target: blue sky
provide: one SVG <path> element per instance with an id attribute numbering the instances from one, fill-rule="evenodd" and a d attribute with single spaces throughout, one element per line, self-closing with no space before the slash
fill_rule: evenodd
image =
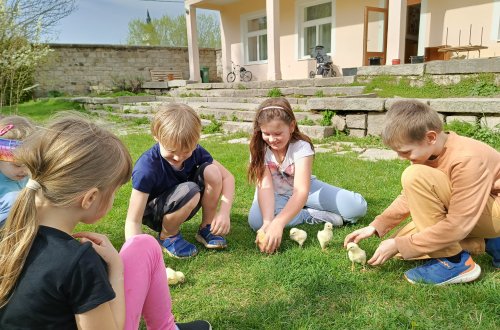
<path id="1" fill-rule="evenodd" d="M 176 16 L 184 13 L 184 7 L 182 3 L 171 3 L 147 1 L 135 0 L 80 0 L 76 2 L 78 7 L 73 13 L 62 20 L 59 23 L 54 29 L 56 33 L 51 41 L 57 43 L 96 44 L 125 44 L 128 32 L 128 23 L 134 19 L 146 19 L 146 10 L 149 10 L 151 18 L 159 18 L 165 15 Z"/>

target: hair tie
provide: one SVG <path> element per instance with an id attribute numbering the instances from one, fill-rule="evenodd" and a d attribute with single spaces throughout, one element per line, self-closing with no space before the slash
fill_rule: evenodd
<path id="1" fill-rule="evenodd" d="M 25 187 L 31 190 L 36 191 L 40 189 L 41 187 L 41 186 L 37 181 L 30 178 L 27 183 Z"/>
<path id="2" fill-rule="evenodd" d="M 271 105 L 273 106 L 268 106 L 261 109 L 261 111 L 272 109 L 277 109 L 286 110 L 283 107 L 275 105 Z"/>
<path id="3" fill-rule="evenodd" d="M 13 124 L 9 124 L 7 125 L 3 128 L 0 131 L 0 136 L 2 136 L 12 129 L 13 127 L 14 129 L 14 125 Z"/>

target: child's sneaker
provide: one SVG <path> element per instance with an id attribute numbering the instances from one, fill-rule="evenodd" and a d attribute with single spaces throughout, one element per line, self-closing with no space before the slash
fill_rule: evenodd
<path id="1" fill-rule="evenodd" d="M 166 253 L 172 257 L 177 258 L 188 258 L 197 255 L 198 251 L 195 245 L 188 242 L 184 240 L 180 232 L 173 236 L 168 237 L 164 240 L 158 239 L 159 243 L 163 248 Z"/>
<path id="2" fill-rule="evenodd" d="M 495 268 L 500 269 L 500 237 L 495 238 L 491 239 L 486 239 L 486 252 L 492 256 L 492 263 Z"/>
<path id="3" fill-rule="evenodd" d="M 460 262 L 454 263 L 445 258 L 433 259 L 421 266 L 408 270 L 405 274 L 406 279 L 413 284 L 421 283 L 423 284 L 442 285 L 447 284 L 469 282 L 473 281 L 479 277 L 481 272 L 480 266 L 475 263 L 468 252 L 462 250 Z"/>
<path id="4" fill-rule="evenodd" d="M 202 320 L 191 321 L 193 322 L 183 323 L 176 323 L 177 329 L 182 330 L 210 330 L 212 329 L 211 325 L 208 321 Z"/>
<path id="5" fill-rule="evenodd" d="M 195 237 L 197 241 L 203 244 L 206 248 L 213 249 L 223 249 L 227 247 L 227 243 L 224 237 L 215 235 L 214 236 L 211 232 L 211 225 L 208 225 L 203 228 L 200 229 Z"/>
<path id="6" fill-rule="evenodd" d="M 327 222 L 331 223 L 334 227 L 339 227 L 343 225 L 343 218 L 339 215 L 335 213 L 322 210 L 319 210 L 311 208 L 306 208 L 307 211 L 314 220 L 318 220 L 319 221 L 314 221 L 314 223 L 323 222 Z"/>

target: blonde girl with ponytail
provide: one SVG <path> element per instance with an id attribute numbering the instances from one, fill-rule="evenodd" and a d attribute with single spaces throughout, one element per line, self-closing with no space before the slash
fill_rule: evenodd
<path id="1" fill-rule="evenodd" d="M 31 176 L 12 208 L 5 225 L 0 232 L 0 328 L 87 329 L 138 329 L 141 313 L 150 329 L 177 329 L 171 310 L 171 302 L 162 254 L 156 240 L 148 235 L 138 235 L 126 241 L 119 254 L 105 235 L 87 232 L 72 233 L 78 223 L 92 224 L 100 220 L 111 209 L 116 191 L 131 178 L 132 160 L 125 146 L 116 136 L 80 116 L 70 115 L 55 120 L 45 128 L 33 133 L 15 152 L 15 159 L 27 167 Z"/>

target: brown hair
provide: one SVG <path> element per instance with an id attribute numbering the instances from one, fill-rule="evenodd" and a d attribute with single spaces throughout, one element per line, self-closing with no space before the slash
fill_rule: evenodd
<path id="1" fill-rule="evenodd" d="M 201 132 L 201 121 L 199 117 L 192 108 L 185 104 L 170 103 L 166 105 L 160 106 L 152 121 L 151 128 L 152 135 L 157 139 L 164 148 L 173 148 L 178 151 L 193 151 L 200 138 Z"/>
<path id="2" fill-rule="evenodd" d="M 132 168 L 132 160 L 125 146 L 116 136 L 79 115 L 71 115 L 54 120 L 47 128 L 38 130 L 26 139 L 22 146 L 16 150 L 15 157 L 29 168 L 32 179 L 40 184 L 41 188 L 36 191 L 26 188 L 21 191 L 9 214 L 6 224 L 0 231 L 0 307 L 5 305 L 23 268 L 27 257 L 38 230 L 37 208 L 34 199 L 39 199 L 56 207 L 66 207 L 73 204 L 90 189 L 96 188 L 103 192 L 104 196 L 100 207 L 105 207 L 116 188 L 130 180 Z"/>
<path id="3" fill-rule="evenodd" d="M 415 100 L 402 100 L 394 103 L 388 111 L 385 117 L 385 126 L 382 135 L 383 143 L 393 148 L 398 148 L 403 144 L 423 141 L 427 132 L 432 130 L 440 133 L 443 129 L 443 124 L 437 112 L 422 102 Z"/>
<path id="4" fill-rule="evenodd" d="M 23 140 L 31 134 L 35 129 L 35 127 L 31 121 L 26 118 L 15 115 L 7 116 L 0 119 L 0 131 L 6 129 L 5 133 L 0 136 L 0 138 L 15 140 Z M 10 128 L 7 126 L 12 125 Z"/>
<path id="5" fill-rule="evenodd" d="M 310 138 L 306 135 L 300 132 L 291 106 L 287 99 L 281 97 L 279 98 L 269 98 L 261 103 L 257 110 L 253 124 L 253 134 L 250 143 L 250 148 L 251 158 L 247 174 L 249 182 L 254 183 L 260 182 L 264 174 L 265 168 L 264 160 L 267 144 L 262 138 L 261 125 L 269 122 L 273 120 L 280 120 L 289 125 L 293 123 L 295 127 L 289 142 L 293 142 L 301 140 L 308 142 L 314 151 L 314 147 Z"/>

